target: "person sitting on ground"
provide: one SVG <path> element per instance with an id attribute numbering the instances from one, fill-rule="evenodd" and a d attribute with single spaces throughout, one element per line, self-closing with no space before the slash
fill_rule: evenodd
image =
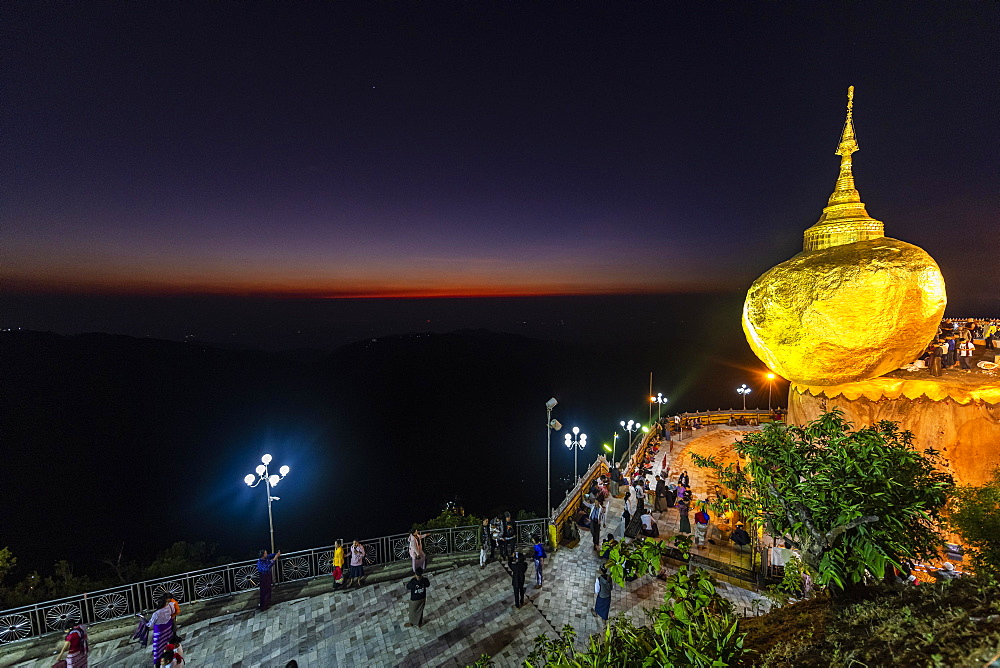
<path id="1" fill-rule="evenodd" d="M 658 529 L 652 518 L 651 512 L 647 507 L 643 512 L 641 516 L 642 527 L 641 532 L 644 536 L 653 537 L 658 535 Z"/>
<path id="2" fill-rule="evenodd" d="M 612 549 L 617 546 L 618 542 L 611 533 L 608 533 L 601 547 L 599 557 L 603 559 L 608 559 Z"/>
<path id="3" fill-rule="evenodd" d="M 750 544 L 751 538 L 749 534 L 745 531 L 743 523 L 737 523 L 735 528 L 729 538 L 738 545 L 741 549 L 745 546 Z"/>

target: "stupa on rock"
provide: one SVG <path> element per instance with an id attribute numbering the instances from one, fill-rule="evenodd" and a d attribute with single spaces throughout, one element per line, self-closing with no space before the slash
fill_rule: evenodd
<path id="1" fill-rule="evenodd" d="M 918 447 L 941 450 L 959 483 L 983 485 L 993 467 L 1000 466 L 1000 378 L 985 371 L 961 377 L 931 377 L 928 372 L 896 371 L 919 357 L 936 333 L 946 305 L 945 283 L 939 268 L 927 252 L 914 245 L 884 236 L 883 223 L 870 217 L 855 186 L 852 155 L 859 150 L 853 119 L 853 86 L 848 91 L 847 117 L 836 153 L 841 159 L 836 186 L 818 221 L 804 232 L 803 252 L 763 273 L 750 287 L 744 304 L 742 324 L 752 350 L 770 369 L 790 381 L 788 418 L 791 423 L 803 424 L 837 405 L 857 427 L 891 419 L 914 433 Z"/>
<path id="2" fill-rule="evenodd" d="M 835 189 L 817 223 L 804 232 L 803 252 L 769 270 L 754 282 L 746 297 L 743 313 L 743 327 L 753 351 L 775 372 L 789 380 L 810 385 L 831 385 L 873 378 L 913 361 L 923 350 L 938 328 L 946 304 L 945 281 L 932 257 L 915 245 L 883 236 L 883 223 L 870 217 L 855 186 L 851 156 L 859 149 L 853 125 L 853 87 L 849 88 L 847 118 L 836 154 L 842 157 Z"/>

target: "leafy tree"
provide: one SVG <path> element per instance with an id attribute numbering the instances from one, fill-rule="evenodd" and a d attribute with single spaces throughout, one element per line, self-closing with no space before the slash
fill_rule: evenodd
<path id="1" fill-rule="evenodd" d="M 1000 467 L 993 470 L 991 480 L 983 487 L 962 486 L 957 489 L 951 502 L 949 517 L 951 524 L 960 535 L 966 547 L 969 551 L 974 568 L 978 573 L 1000 575 Z"/>
<path id="2" fill-rule="evenodd" d="M 937 468 L 939 454 L 930 448 L 921 453 L 914 449 L 912 434 L 889 420 L 854 431 L 837 408 L 802 427 L 772 423 L 736 442 L 736 451 L 748 461 L 744 467 L 731 464 L 724 467 L 713 458 L 693 457 L 699 466 L 716 469 L 721 482 L 737 492 L 736 499 L 722 499 L 714 504 L 719 511 L 734 508 L 745 517 L 763 525 L 774 536 L 790 535 L 802 548 L 803 562 L 817 574 L 817 583 L 843 589 L 863 582 L 866 571 L 881 579 L 889 565 L 900 567 L 908 560 L 933 558 L 944 542 L 936 529 L 942 517 L 942 510 L 954 485 L 951 476 Z"/>
<path id="3" fill-rule="evenodd" d="M 8 547 L 0 548 L 0 584 L 4 580 L 9 573 L 16 565 L 17 559 Z"/>

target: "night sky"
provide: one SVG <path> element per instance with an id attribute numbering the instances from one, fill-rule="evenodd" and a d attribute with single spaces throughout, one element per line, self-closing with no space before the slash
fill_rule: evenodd
<path id="1" fill-rule="evenodd" d="M 924 247 L 939 262 L 948 283 L 951 315 L 998 315 L 1000 96 L 997 41 L 1000 7 L 995 3 L 319 3 L 29 2 L 0 5 L 3 119 L 0 248 L 4 290 L 9 295 L 252 295 L 277 297 L 491 296 L 743 291 L 758 274 L 801 250 L 801 232 L 816 221 L 835 183 L 847 86 L 856 85 L 855 120 L 861 151 L 853 158 L 858 187 L 871 215 L 885 222 L 886 234 Z"/>

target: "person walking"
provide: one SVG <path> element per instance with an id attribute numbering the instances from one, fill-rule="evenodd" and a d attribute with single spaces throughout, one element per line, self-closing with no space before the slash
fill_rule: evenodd
<path id="1" fill-rule="evenodd" d="M 598 569 L 595 584 L 595 593 L 596 597 L 594 609 L 594 614 L 605 621 L 609 618 L 611 598 L 611 592 L 614 586 L 607 572 L 606 568 L 602 566 Z"/>
<path id="2" fill-rule="evenodd" d="M 345 563 L 344 549 L 342 541 L 338 540 L 335 545 L 332 560 L 334 584 L 335 588 L 344 583 L 344 572 L 343 568 Z"/>
<path id="3" fill-rule="evenodd" d="M 423 616 L 426 600 L 426 593 L 430 584 L 428 579 L 423 574 L 423 568 L 419 567 L 414 569 L 412 577 L 405 585 L 410 594 L 408 622 L 403 625 L 406 627 L 421 627 L 423 623 Z"/>
<path id="4" fill-rule="evenodd" d="M 536 588 L 541 588 L 543 581 L 543 576 L 542 572 L 543 564 L 543 560 L 547 558 L 547 555 L 543 546 L 541 536 L 537 535 L 535 539 L 535 543 L 533 553 L 533 559 L 535 571 L 535 582 Z"/>
<path id="5" fill-rule="evenodd" d="M 256 566 L 259 576 L 259 603 L 257 607 L 261 611 L 266 610 L 270 602 L 273 579 L 273 567 L 280 555 L 280 550 L 275 553 L 269 554 L 266 549 L 260 550 Z"/>
<path id="6" fill-rule="evenodd" d="M 421 534 L 418 529 L 414 529 L 409 538 L 409 554 L 411 557 L 411 570 L 415 572 L 417 568 L 423 569 L 426 564 L 426 555 L 424 551 L 422 541 L 428 534 Z"/>
<path id="7" fill-rule="evenodd" d="M 509 564 L 512 580 L 512 586 L 514 593 L 514 607 L 519 608 L 523 605 L 525 585 L 525 576 L 527 568 L 524 555 L 520 553 L 512 554 Z"/>
<path id="8" fill-rule="evenodd" d="M 349 578 L 348 587 L 355 583 L 359 588 L 361 585 L 361 581 L 364 576 L 364 572 L 363 565 L 366 552 L 360 541 L 354 540 L 350 548 L 350 559 Z"/>
<path id="9" fill-rule="evenodd" d="M 172 614 L 173 609 L 165 596 L 160 596 L 153 605 L 157 608 L 146 625 L 153 630 L 151 645 L 153 664 L 154 668 L 159 666 L 161 657 L 171 639 L 173 632 Z"/>
<path id="10" fill-rule="evenodd" d="M 705 549 L 705 542 L 710 520 L 710 516 L 704 503 L 695 515 L 694 545 L 700 549 Z"/>
<path id="11" fill-rule="evenodd" d="M 65 654 L 65 665 L 69 668 L 87 668 L 89 650 L 88 639 L 85 626 L 78 623 L 69 627 L 60 650 L 54 663 L 59 664 Z"/>

